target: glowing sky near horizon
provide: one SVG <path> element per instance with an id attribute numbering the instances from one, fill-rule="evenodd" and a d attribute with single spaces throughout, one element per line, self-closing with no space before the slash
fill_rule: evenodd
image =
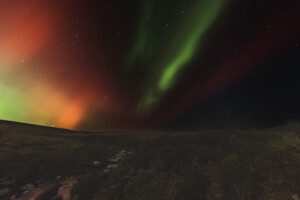
<path id="1" fill-rule="evenodd" d="M 109 107 L 100 100 L 102 93 L 98 94 L 86 83 L 82 84 L 78 83 L 83 80 L 72 74 L 73 63 L 70 61 L 65 62 L 66 57 L 75 57 L 69 52 L 64 52 L 64 55 L 57 54 L 57 48 L 63 48 L 59 46 L 55 46 L 55 41 L 60 39 L 59 33 L 62 29 L 63 15 L 57 11 L 55 7 L 51 7 L 51 2 L 44 2 L 28 1 L 24 2 L 10 1 L 1 1 L 0 14 L 0 96 L 0 118 L 2 119 L 29 123 L 73 129 L 87 116 L 89 107 L 97 109 L 104 106 Z M 67 81 L 73 77 L 74 81 Z M 95 93 L 92 95 L 87 95 L 87 93 Z"/>

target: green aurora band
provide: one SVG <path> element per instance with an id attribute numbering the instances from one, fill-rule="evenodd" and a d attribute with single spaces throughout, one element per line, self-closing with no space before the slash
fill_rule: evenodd
<path id="1" fill-rule="evenodd" d="M 191 21 L 191 23 L 187 26 L 192 27 L 193 30 L 185 33 L 185 29 L 181 29 L 181 31 L 184 31 L 181 35 L 185 34 L 185 40 L 181 43 L 177 53 L 173 56 L 169 63 L 165 68 L 163 72 L 159 81 L 159 88 L 161 91 L 165 91 L 169 89 L 173 85 L 176 74 L 187 64 L 189 60 L 191 60 L 193 56 L 198 48 L 198 42 L 205 33 L 210 26 L 215 20 L 223 6 L 224 0 L 211 0 L 202 5 L 202 4 L 192 11 L 191 16 L 189 16 L 187 22 Z M 196 19 L 192 21 L 191 19 Z"/>
<path id="2" fill-rule="evenodd" d="M 146 89 L 147 93 L 143 95 L 139 103 L 138 108 L 138 112 L 149 112 L 154 109 L 156 103 L 161 99 L 163 95 L 173 87 L 180 72 L 183 68 L 188 66 L 189 61 L 193 58 L 199 48 L 201 41 L 210 27 L 214 23 L 221 12 L 227 0 L 198 0 L 190 4 L 183 10 L 177 9 L 181 5 L 169 8 L 162 11 L 160 7 L 153 11 L 154 3 L 159 4 L 159 2 L 147 0 L 144 5 L 144 10 L 142 8 L 140 25 L 138 28 L 138 34 L 136 42 L 130 57 L 130 64 L 135 63 L 146 66 L 149 65 L 159 74 L 150 74 L 150 85 L 147 85 Z M 164 24 L 160 20 L 167 20 L 161 17 L 167 14 L 163 12 L 171 12 L 169 22 L 171 26 L 167 31 L 161 28 Z M 172 0 L 168 3 L 172 5 Z M 182 13 L 178 18 L 178 13 Z M 152 49 L 154 45 L 156 48 Z"/>

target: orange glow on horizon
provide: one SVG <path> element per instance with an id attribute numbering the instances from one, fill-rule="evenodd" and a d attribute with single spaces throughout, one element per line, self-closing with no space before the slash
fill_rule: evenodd
<path id="1" fill-rule="evenodd" d="M 63 128 L 72 129 L 76 128 L 76 127 L 81 121 L 84 116 L 85 112 L 85 107 L 86 107 L 85 103 L 84 103 L 80 101 L 76 101 L 66 106 L 65 110 L 64 110 L 59 118 L 58 122 L 58 126 Z"/>

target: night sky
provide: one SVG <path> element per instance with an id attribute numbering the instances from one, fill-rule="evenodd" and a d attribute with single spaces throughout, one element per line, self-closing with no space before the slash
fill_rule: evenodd
<path id="1" fill-rule="evenodd" d="M 275 126 L 291 121 L 300 119 L 300 4 L 297 0 L 276 1 L 272 0 L 100 0 L 0 0 L 0 119 L 64 128 L 88 130 L 119 129 L 194 130 L 206 128 L 254 128 Z"/>

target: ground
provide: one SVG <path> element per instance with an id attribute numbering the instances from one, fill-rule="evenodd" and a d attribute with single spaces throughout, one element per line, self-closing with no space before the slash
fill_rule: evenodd
<path id="1" fill-rule="evenodd" d="M 235 130 L 219 131 L 171 132 L 144 132 L 138 131 L 116 132 L 79 132 L 1 121 L 0 126 L 0 199 L 17 199 L 24 200 L 35 199 L 44 200 L 48 199 L 105 200 L 187 200 L 212 199 L 248 200 L 259 199 L 298 200 L 300 196 L 300 129 L 296 126 L 289 125 L 272 129 L 239 131 Z"/>

